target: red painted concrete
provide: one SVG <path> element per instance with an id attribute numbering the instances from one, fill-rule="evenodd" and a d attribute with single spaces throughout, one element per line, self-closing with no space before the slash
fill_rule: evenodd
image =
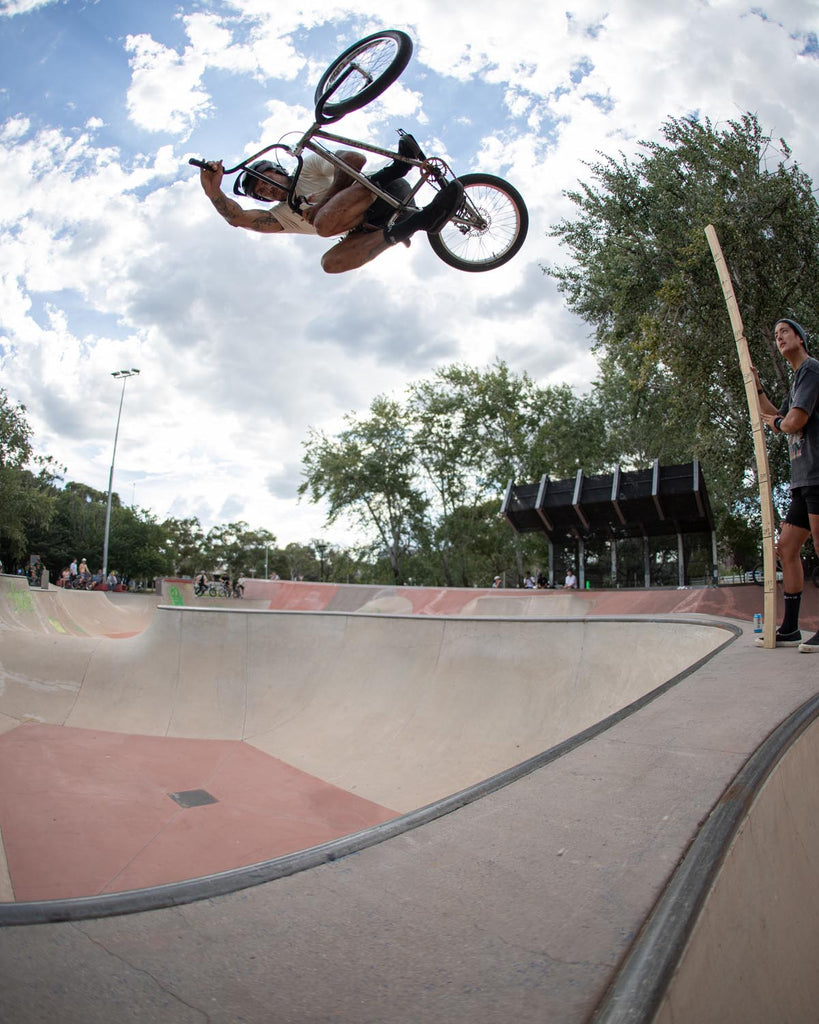
<path id="1" fill-rule="evenodd" d="M 325 584 L 306 582 L 247 580 L 245 594 L 258 600 L 265 599 L 270 610 L 391 612 L 403 614 L 446 615 L 484 615 L 537 617 L 589 615 L 593 616 L 630 614 L 649 615 L 676 613 L 715 615 L 734 619 L 751 620 L 754 614 L 763 611 L 763 588 L 752 584 L 732 586 L 635 590 L 542 590 L 372 586 Z M 804 588 L 800 621 L 803 631 L 819 630 L 819 589 L 808 583 Z M 779 616 L 782 612 L 781 586 L 778 593 Z M 570 610 L 564 606 L 569 599 L 575 606 Z M 497 613 L 492 610 L 492 602 L 497 602 Z"/>
<path id="2" fill-rule="evenodd" d="M 178 739 L 129 735 L 28 723 L 0 737 L 0 821 L 16 901 L 77 897 L 139 888 L 222 871 L 301 850 L 395 817 L 396 812 L 326 783 L 240 742 Z M 168 793 L 204 788 L 218 803 L 183 810 Z"/>

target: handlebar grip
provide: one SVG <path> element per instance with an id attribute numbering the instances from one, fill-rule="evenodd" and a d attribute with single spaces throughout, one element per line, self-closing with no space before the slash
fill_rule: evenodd
<path id="1" fill-rule="evenodd" d="M 207 168 L 207 163 L 206 161 L 194 158 L 189 158 L 189 164 L 200 168 Z"/>

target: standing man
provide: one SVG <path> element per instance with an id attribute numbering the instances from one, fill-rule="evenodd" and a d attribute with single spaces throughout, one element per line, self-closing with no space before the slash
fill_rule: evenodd
<path id="1" fill-rule="evenodd" d="M 803 643 L 799 626 L 799 616 L 804 577 L 800 552 L 810 535 L 819 554 L 819 362 L 808 353 L 805 330 L 795 320 L 784 318 L 776 322 L 774 330 L 776 346 L 795 374 L 789 393 L 778 410 L 760 387 L 757 369 L 752 367 L 758 390 L 762 419 L 773 432 L 787 436 L 791 470 L 791 505 L 782 525 L 776 551 L 782 565 L 785 609 L 783 621 L 776 634 L 776 646 L 796 646 L 803 653 L 819 652 L 819 632 Z"/>

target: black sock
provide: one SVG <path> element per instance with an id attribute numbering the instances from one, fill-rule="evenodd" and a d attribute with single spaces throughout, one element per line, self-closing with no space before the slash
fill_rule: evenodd
<path id="1" fill-rule="evenodd" d="M 784 615 L 782 624 L 779 631 L 783 635 L 795 632 L 799 629 L 799 619 L 801 599 L 802 593 L 784 593 Z"/>
<path id="2" fill-rule="evenodd" d="M 412 236 L 419 229 L 417 213 L 406 217 L 394 224 L 392 227 L 384 229 L 384 234 L 385 240 L 391 244 L 402 243 Z"/>
<path id="3" fill-rule="evenodd" d="M 397 161 L 393 161 L 392 163 L 370 175 L 368 179 L 377 185 L 385 185 L 405 176 L 409 172 L 410 165 L 406 163 Z"/>

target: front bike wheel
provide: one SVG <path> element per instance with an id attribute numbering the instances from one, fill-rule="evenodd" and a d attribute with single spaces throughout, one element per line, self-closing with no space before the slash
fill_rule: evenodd
<path id="1" fill-rule="evenodd" d="M 454 268 L 470 272 L 480 272 L 494 269 L 508 262 L 520 249 L 526 238 L 529 222 L 528 210 L 519 192 L 501 178 L 488 174 L 475 173 L 462 175 L 458 179 L 464 187 L 464 203 L 455 216 L 449 221 L 438 235 L 428 235 L 430 245 L 438 257 Z"/>
<path id="2" fill-rule="evenodd" d="M 338 120 L 347 114 L 366 105 L 387 89 L 401 74 L 409 62 L 413 47 L 412 41 L 406 33 L 396 30 L 385 30 L 366 37 L 344 51 L 323 74 L 315 92 L 315 117 L 317 122 L 328 123 Z"/>

